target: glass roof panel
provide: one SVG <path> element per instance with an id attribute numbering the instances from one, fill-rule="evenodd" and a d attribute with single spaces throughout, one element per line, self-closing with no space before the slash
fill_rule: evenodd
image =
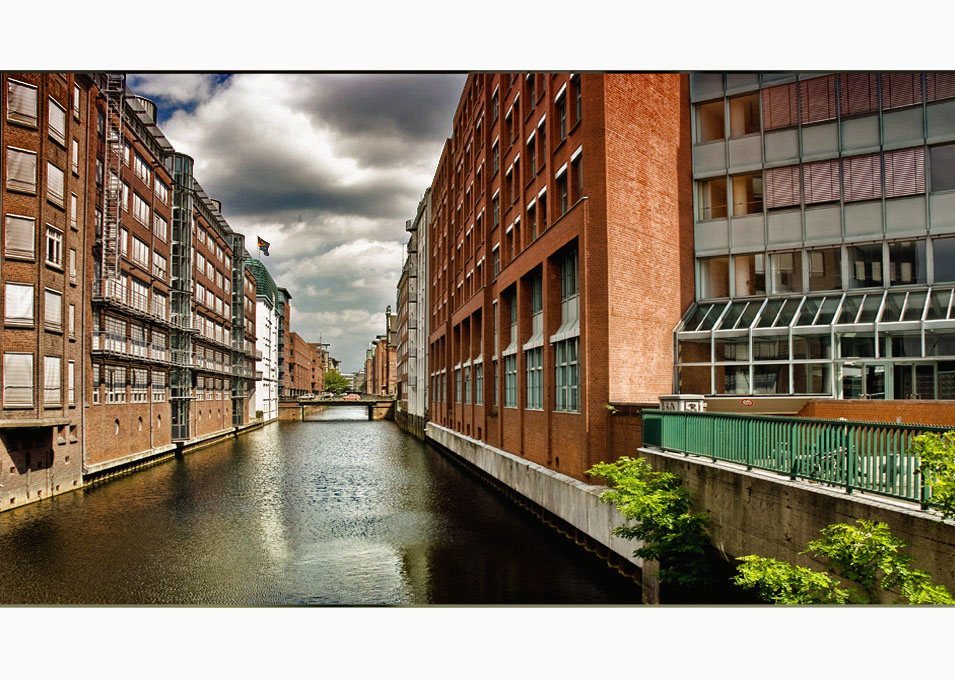
<path id="1" fill-rule="evenodd" d="M 707 331 L 711 330 L 719 318 L 720 315 L 725 308 L 730 303 L 717 303 L 712 305 L 712 309 L 708 315 L 703 320 L 696 330 L 701 331 Z"/>
<path id="2" fill-rule="evenodd" d="M 762 306 L 762 301 L 752 301 L 745 309 L 736 326 L 739 329 L 745 329 L 749 328 L 756 316 Z"/>
<path id="3" fill-rule="evenodd" d="M 945 290 L 932 290 L 929 301 L 926 317 L 927 320 L 936 320 L 948 318 L 949 309 L 951 300 L 952 290 L 948 289 Z"/>
<path id="4" fill-rule="evenodd" d="M 785 299 L 769 299 L 764 307 L 759 319 L 755 327 L 758 328 L 767 328 L 772 326 L 780 310 L 785 302 Z"/>
<path id="5" fill-rule="evenodd" d="M 834 296 L 826 297 L 814 325 L 816 326 L 831 325 L 834 321 L 834 317 L 840 301 L 840 296 Z"/>
<path id="6" fill-rule="evenodd" d="M 807 326 L 811 325 L 819 309 L 826 298 L 822 297 L 807 297 L 796 320 L 795 325 L 802 326 Z"/>
<path id="7" fill-rule="evenodd" d="M 884 295 L 884 293 L 871 293 L 866 295 L 862 305 L 862 309 L 857 322 L 860 323 L 874 323 L 878 315 Z"/>
<path id="8" fill-rule="evenodd" d="M 907 293 L 903 292 L 888 293 L 885 303 L 883 312 L 879 321 L 882 323 L 890 323 L 900 321 L 902 317 L 903 306 L 906 298 Z"/>
<path id="9" fill-rule="evenodd" d="M 843 324 L 851 324 L 855 323 L 862 302 L 865 296 L 846 296 L 843 304 L 839 318 L 836 323 Z"/>
<path id="10" fill-rule="evenodd" d="M 701 305 L 695 302 L 695 307 L 690 314 L 681 330 L 684 331 L 695 331 L 696 329 L 706 316 L 712 309 L 715 306 L 711 304 L 707 304 Z"/>
<path id="11" fill-rule="evenodd" d="M 927 294 L 924 292 L 910 292 L 901 321 L 917 321 L 921 320 L 925 305 Z"/>
<path id="12" fill-rule="evenodd" d="M 743 301 L 731 303 L 732 305 L 725 315 L 718 328 L 713 330 L 728 330 L 733 328 L 736 322 L 742 314 L 745 309 L 750 303 Z"/>
<path id="13" fill-rule="evenodd" d="M 799 306 L 801 298 L 789 298 L 784 300 L 783 307 L 778 317 L 774 327 L 778 328 L 783 327 L 788 327 Z"/>

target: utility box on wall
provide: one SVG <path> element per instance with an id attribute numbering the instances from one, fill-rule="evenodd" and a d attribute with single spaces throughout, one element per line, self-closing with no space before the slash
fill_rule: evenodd
<path id="1" fill-rule="evenodd" d="M 661 410 L 670 411 L 682 411 L 705 412 L 705 399 L 703 395 L 695 394 L 678 394 L 676 395 L 667 395 L 659 397 Z"/>

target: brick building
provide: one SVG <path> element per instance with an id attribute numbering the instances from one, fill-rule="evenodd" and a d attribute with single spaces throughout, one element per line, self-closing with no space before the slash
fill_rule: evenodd
<path id="1" fill-rule="evenodd" d="M 325 391 L 324 376 L 329 367 L 328 343 L 324 343 L 320 342 L 316 343 L 312 343 L 308 343 L 311 349 L 313 359 L 311 369 L 311 385 L 310 389 L 311 393 L 318 395 Z"/>
<path id="2" fill-rule="evenodd" d="M 127 91 L 124 74 L 3 74 L 2 105 L 3 249 L 2 284 L 3 405 L 0 414 L 3 466 L 4 509 L 77 486 L 83 478 L 249 423 L 246 403 L 252 356 L 245 341 L 255 336 L 245 322 L 243 268 L 244 238 L 229 228 L 217 203 L 207 197 L 192 175 L 192 159 L 176 152 L 156 124 L 154 104 Z"/>
<path id="3" fill-rule="evenodd" d="M 955 282 L 955 73 L 701 73 L 690 76 L 693 160 L 696 298 L 676 331 L 677 358 L 675 384 L 679 391 L 706 395 L 709 410 L 741 410 L 857 416 L 866 419 L 920 418 L 917 422 L 955 421 L 955 403 L 909 410 L 902 401 L 955 399 L 955 307 L 950 303 Z M 806 403 L 819 398 L 880 400 L 885 407 L 854 403 L 821 407 Z"/>
<path id="4" fill-rule="evenodd" d="M 0 273 L 2 325 L 0 335 L 2 393 L 0 404 L 0 509 L 8 509 L 78 487 L 82 482 L 83 442 L 87 436 L 82 417 L 84 385 L 88 375 L 88 324 L 85 301 L 90 297 L 90 277 L 86 275 L 89 248 L 87 224 L 91 222 L 96 199 L 92 177 L 96 174 L 95 99 L 97 88 L 89 77 L 71 74 L 3 73 L 0 115 L 0 164 L 3 184 L 0 188 L 3 240 Z"/>
<path id="5" fill-rule="evenodd" d="M 286 288 L 279 287 L 277 290 L 276 303 L 279 316 L 278 337 L 278 381 L 280 398 L 289 397 L 292 387 L 292 378 L 289 370 L 290 334 L 291 330 L 290 323 L 290 305 L 291 295 Z"/>
<path id="6" fill-rule="evenodd" d="M 296 397 L 306 394 L 314 394 L 313 387 L 313 370 L 316 359 L 312 345 L 304 340 L 298 333 L 293 332 L 289 333 L 288 349 L 288 369 L 290 376 L 289 396 Z"/>
<path id="7" fill-rule="evenodd" d="M 430 421 L 580 479 L 591 464 L 626 453 L 612 449 L 608 404 L 650 404 L 672 389 L 673 354 L 672 331 L 693 299 L 693 237 L 687 77 L 676 74 L 472 74 L 468 77 L 432 183 L 429 231 Z"/>

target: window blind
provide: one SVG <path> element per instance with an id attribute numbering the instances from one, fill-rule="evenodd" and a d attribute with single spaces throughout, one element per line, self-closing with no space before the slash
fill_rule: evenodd
<path id="1" fill-rule="evenodd" d="M 872 112 L 878 110 L 878 87 L 876 74 L 866 73 L 846 73 L 840 75 L 840 110 L 843 117 Z"/>
<path id="2" fill-rule="evenodd" d="M 890 109 L 913 105 L 922 102 L 921 81 L 921 75 L 917 73 L 900 73 L 893 72 L 882 74 L 882 109 Z"/>
<path id="3" fill-rule="evenodd" d="M 8 79 L 8 109 L 7 116 L 9 120 L 34 126 L 38 123 L 37 108 L 37 88 Z"/>
<path id="4" fill-rule="evenodd" d="M 8 163 L 6 183 L 7 189 L 31 192 L 36 192 L 36 164 L 37 158 L 35 153 L 18 150 L 8 147 L 7 152 L 7 159 Z"/>
<path id="5" fill-rule="evenodd" d="M 49 134 L 57 142 L 65 146 L 66 136 L 65 138 L 66 122 L 66 110 L 62 107 L 53 99 L 49 98 L 48 121 Z"/>
<path id="6" fill-rule="evenodd" d="M 48 198 L 52 199 L 57 203 L 62 205 L 64 200 L 64 171 L 52 163 L 48 163 L 47 188 Z"/>
<path id="7" fill-rule="evenodd" d="M 35 255 L 35 222 L 34 218 L 12 215 L 6 215 L 5 252 L 7 258 L 24 258 L 33 259 Z"/>
<path id="8" fill-rule="evenodd" d="M 804 168 L 804 172 L 807 204 L 835 201 L 840 200 L 840 181 L 838 161 L 834 160 L 824 161 L 806 164 Z"/>
<path id="9" fill-rule="evenodd" d="M 3 398 L 5 406 L 33 406 L 33 354 L 4 353 L 4 377 Z"/>
<path id="10" fill-rule="evenodd" d="M 800 166 L 788 166 L 765 170 L 765 193 L 767 208 L 771 209 L 775 208 L 798 205 L 801 200 Z"/>
<path id="11" fill-rule="evenodd" d="M 836 75 L 831 75 L 799 82 L 802 123 L 810 123 L 836 119 Z"/>
<path id="12" fill-rule="evenodd" d="M 791 83 L 762 90 L 762 104 L 764 129 L 769 130 L 793 126 L 798 123 L 798 110 L 796 104 L 796 83 Z"/>
<path id="13" fill-rule="evenodd" d="M 875 154 L 871 155 L 843 159 L 844 178 L 844 195 L 846 201 L 855 201 L 879 198 L 882 193 L 882 172 L 880 155 Z"/>
<path id="14" fill-rule="evenodd" d="M 7 282 L 5 286 L 5 319 L 8 324 L 32 325 L 34 318 L 33 285 L 16 284 Z"/>
<path id="15" fill-rule="evenodd" d="M 62 403 L 61 380 L 61 357 L 44 356 L 44 405 L 58 405 Z"/>
<path id="16" fill-rule="evenodd" d="M 924 155 L 925 147 L 919 147 L 903 149 L 885 153 L 885 187 L 886 197 L 902 196 L 925 193 L 925 160 Z"/>
<path id="17" fill-rule="evenodd" d="M 57 330 L 61 329 L 62 325 L 62 294 L 58 292 L 49 290 L 44 290 L 44 320 L 47 327 L 51 327 Z"/>

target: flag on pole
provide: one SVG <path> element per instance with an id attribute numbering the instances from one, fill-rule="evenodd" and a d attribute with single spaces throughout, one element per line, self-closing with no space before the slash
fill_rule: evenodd
<path id="1" fill-rule="evenodd" d="M 271 244 L 260 237 L 257 236 L 257 247 L 265 256 L 269 256 L 269 252 L 268 249 Z"/>

